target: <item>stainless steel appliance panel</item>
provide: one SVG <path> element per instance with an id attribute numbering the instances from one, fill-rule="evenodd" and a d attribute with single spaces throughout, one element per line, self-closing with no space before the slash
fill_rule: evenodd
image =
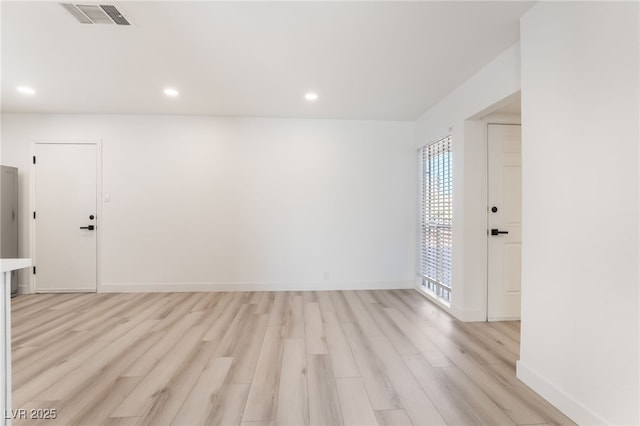
<path id="1" fill-rule="evenodd" d="M 0 166 L 0 258 L 18 258 L 18 169 L 14 167 Z M 12 295 L 17 293 L 18 286 L 17 271 L 13 271 L 11 281 L 11 291 Z"/>

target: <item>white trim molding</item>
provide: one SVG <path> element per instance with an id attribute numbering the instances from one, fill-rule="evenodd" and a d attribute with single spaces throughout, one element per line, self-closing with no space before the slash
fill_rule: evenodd
<path id="1" fill-rule="evenodd" d="M 401 289 L 410 289 L 414 287 L 413 281 L 354 282 L 316 281 L 312 282 L 213 282 L 191 283 L 102 283 L 99 289 L 99 293 L 176 292 L 205 292 L 228 291 L 319 291 L 342 290 L 378 290 Z"/>
<path id="2" fill-rule="evenodd" d="M 546 379 L 542 375 L 520 360 L 516 362 L 516 377 L 545 399 L 578 424 L 583 425 L 608 425 L 615 424 L 600 417 L 587 407 L 568 394 L 560 388 Z"/>
<path id="3" fill-rule="evenodd" d="M 466 311 L 455 308 L 455 305 L 449 306 L 440 299 L 424 289 L 422 286 L 418 285 L 413 287 L 418 293 L 432 302 L 458 320 L 464 322 L 482 322 L 486 321 L 484 312 L 480 310 L 474 310 Z"/>

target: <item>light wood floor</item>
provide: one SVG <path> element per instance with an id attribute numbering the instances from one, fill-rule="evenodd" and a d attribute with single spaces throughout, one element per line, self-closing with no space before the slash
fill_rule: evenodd
<path id="1" fill-rule="evenodd" d="M 514 377 L 519 348 L 519 322 L 481 323 L 459 323 L 413 290 L 381 291 L 121 294 L 73 294 L 20 296 L 12 300 L 13 324 L 13 409 L 57 409 L 56 420 L 17 420 L 14 424 L 153 425 L 191 425 L 216 424 L 254 426 L 270 424 L 295 425 L 422 425 L 439 424 L 462 425 L 497 425 L 574 424 Z"/>

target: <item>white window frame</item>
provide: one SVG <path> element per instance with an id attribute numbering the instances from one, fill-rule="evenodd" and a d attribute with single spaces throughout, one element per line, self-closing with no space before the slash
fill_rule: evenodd
<path id="1" fill-rule="evenodd" d="M 419 284 L 421 288 L 444 303 L 449 306 L 451 301 L 453 224 L 453 188 L 452 153 L 452 137 L 450 135 L 422 146 L 419 150 L 420 176 L 419 216 L 419 257 L 418 268 Z"/>

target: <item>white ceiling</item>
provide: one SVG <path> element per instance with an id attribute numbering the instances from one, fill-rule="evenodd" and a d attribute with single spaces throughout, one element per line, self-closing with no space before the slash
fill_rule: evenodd
<path id="1" fill-rule="evenodd" d="M 113 2 L 133 26 L 84 25 L 77 22 L 56 2 L 1 2 L 2 112 L 198 114 L 203 115 L 334 118 L 343 119 L 413 120 L 519 39 L 519 18 L 531 7 L 532 2 L 160 2 Z M 18 85 L 31 85 L 38 93 L 28 97 L 15 91 Z M 162 94 L 163 87 L 176 87 L 181 94 L 172 100 Z M 310 89 L 319 93 L 318 101 L 312 104 L 302 98 Z"/>

